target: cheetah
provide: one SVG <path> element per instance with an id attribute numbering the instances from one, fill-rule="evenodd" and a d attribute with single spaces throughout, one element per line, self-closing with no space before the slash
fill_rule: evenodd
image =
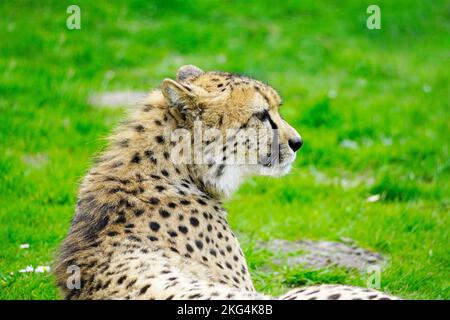
<path id="1" fill-rule="evenodd" d="M 205 72 L 195 66 L 187 65 L 178 70 L 176 80 L 166 78 L 159 89 L 151 91 L 146 98 L 135 107 L 111 137 L 107 148 L 101 154 L 82 182 L 70 230 L 60 249 L 55 266 L 56 282 L 64 299 L 391 299 L 395 298 L 375 290 L 337 285 L 326 285 L 295 289 L 280 297 L 275 298 L 256 292 L 240 244 L 230 228 L 222 201 L 231 195 L 246 177 L 253 175 L 280 176 L 288 173 L 303 142 L 299 134 L 278 113 L 281 97 L 271 86 L 246 76 L 216 71 Z M 226 160 L 237 154 L 239 147 L 245 157 L 253 154 L 253 161 L 234 163 Z M 205 130 L 203 139 L 194 139 L 197 122 L 207 129 L 215 129 L 208 137 Z M 79 270 L 79 285 L 69 285 L 71 274 L 68 270 L 74 266 Z M 239 133 L 252 130 L 259 133 L 250 137 Z M 201 161 L 189 161 L 189 157 L 201 155 Z M 173 136 L 178 129 L 182 134 Z"/>

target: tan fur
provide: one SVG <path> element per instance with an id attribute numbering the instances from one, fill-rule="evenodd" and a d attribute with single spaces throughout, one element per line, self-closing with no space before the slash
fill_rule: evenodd
<path id="1" fill-rule="evenodd" d="M 240 128 L 244 125 L 253 128 L 268 126 L 267 122 L 258 121 L 254 115 L 266 109 L 280 132 L 280 158 L 289 166 L 296 154 L 288 147 L 288 139 L 299 139 L 299 134 L 279 116 L 278 110 L 281 100 L 277 92 L 269 86 L 250 78 L 222 72 L 204 72 L 193 66 L 186 66 L 179 69 L 177 81 L 166 79 L 159 90 L 152 91 L 148 96 L 128 117 L 111 138 L 109 147 L 100 156 L 81 184 L 76 210 L 70 231 L 61 248 L 55 268 L 57 284 L 66 299 L 262 299 L 268 297 L 255 292 L 240 245 L 229 227 L 221 199 L 237 187 L 229 176 L 241 178 L 240 168 L 221 164 L 173 164 L 169 155 L 178 142 L 171 141 L 170 132 L 178 128 L 192 129 L 195 120 L 201 120 L 206 127 L 219 128 L 223 134 L 227 128 Z M 80 268 L 81 288 L 68 288 L 67 283 L 71 274 L 66 271 L 72 265 Z M 350 287 L 333 287 L 333 292 L 358 292 L 358 297 L 367 297 L 368 293 L 362 294 L 360 289 L 347 289 Z M 285 298 L 309 298 L 298 290 L 287 294 Z M 242 178 L 259 168 L 254 167 L 245 168 Z M 234 140 L 226 144 L 227 152 L 233 148 Z M 378 298 L 387 296 L 377 292 Z M 322 298 L 326 298 L 327 288 Z"/>

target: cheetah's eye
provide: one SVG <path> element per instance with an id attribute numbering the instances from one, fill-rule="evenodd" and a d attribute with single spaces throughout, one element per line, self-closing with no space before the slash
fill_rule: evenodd
<path id="1" fill-rule="evenodd" d="M 255 116 L 257 119 L 263 122 L 267 120 L 269 120 L 270 117 L 269 112 L 268 110 L 263 110 L 263 111 L 256 113 Z"/>

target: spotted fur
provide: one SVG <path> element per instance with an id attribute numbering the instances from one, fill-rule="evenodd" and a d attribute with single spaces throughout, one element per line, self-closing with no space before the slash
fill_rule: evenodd
<path id="1" fill-rule="evenodd" d="M 178 73 L 177 80 L 165 79 L 160 89 L 151 92 L 120 126 L 110 140 L 109 148 L 102 153 L 81 183 L 75 214 L 69 233 L 61 247 L 55 268 L 57 283 L 64 298 L 69 299 L 265 299 L 270 298 L 255 291 L 242 250 L 227 221 L 227 215 L 221 200 L 231 194 L 245 177 L 254 174 L 281 175 L 287 173 L 295 157 L 295 152 L 301 145 L 300 135 L 279 116 L 280 96 L 272 87 L 251 78 L 223 72 L 204 72 L 193 66 L 183 66 Z M 206 127 L 217 128 L 223 132 L 227 128 L 248 128 L 269 127 L 279 129 L 279 154 L 277 163 L 262 160 L 252 165 L 229 165 L 212 160 L 206 164 L 174 164 L 170 156 L 177 144 L 167 133 L 178 128 L 193 130 L 194 120 L 201 120 Z M 348 298 L 379 299 L 389 297 L 373 290 L 338 286 L 322 286 L 295 290 L 283 295 L 282 299 L 339 299 Z M 67 285 L 70 275 L 66 270 L 74 265 L 80 268 L 80 287 L 70 289 Z M 231 155 L 240 142 L 251 148 L 259 148 L 250 141 L 238 142 L 229 138 L 223 148 L 224 158 Z M 207 146 L 215 146 L 223 137 L 219 135 L 206 141 Z"/>

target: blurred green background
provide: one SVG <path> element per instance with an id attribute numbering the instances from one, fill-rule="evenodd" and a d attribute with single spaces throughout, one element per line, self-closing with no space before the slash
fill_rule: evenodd
<path id="1" fill-rule="evenodd" d="M 300 267 L 274 266 L 269 262 L 274 253 L 258 249 L 255 242 L 273 238 L 338 240 L 342 237 L 354 239 L 359 245 L 385 254 L 391 260 L 381 279 L 382 290 L 411 299 L 450 299 L 449 206 L 449 114 L 450 2 L 445 0 L 423 1 L 404 0 L 350 1 L 140 1 L 0 1 L 0 292 L 1 299 L 53 299 L 59 297 L 49 273 L 18 273 L 27 266 L 50 265 L 56 248 L 67 232 L 74 209 L 79 181 L 89 167 L 92 157 L 106 144 L 104 139 L 123 116 L 124 109 L 99 108 L 88 104 L 89 95 L 114 90 L 147 90 L 158 86 L 163 77 L 174 77 L 177 67 L 191 62 L 204 69 L 240 72 L 271 83 L 285 98 L 281 113 L 303 136 L 305 143 L 291 175 L 280 179 L 255 178 L 249 181 L 227 205 L 231 224 L 240 236 L 257 289 L 272 294 L 279 294 L 294 286 L 319 283 L 341 283 L 364 285 L 365 277 L 336 268 L 310 270 Z M 381 7 L 382 30 L 369 30 L 366 26 L 368 4 L 377 4 Z M 81 30 L 66 29 L 67 8 L 71 3 L 81 7 Z M 380 195 L 380 201 L 366 202 L 370 195 Z M 19 249 L 27 242 L 30 249 Z"/>

